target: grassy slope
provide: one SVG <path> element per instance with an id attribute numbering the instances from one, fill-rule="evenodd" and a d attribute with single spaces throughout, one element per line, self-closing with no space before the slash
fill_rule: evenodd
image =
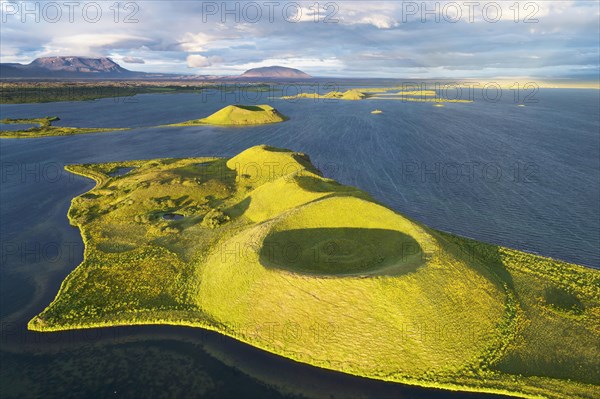
<path id="1" fill-rule="evenodd" d="M 96 188 L 74 199 L 68 215 L 72 223 L 80 228 L 86 244 L 85 259 L 66 279 L 54 301 L 28 324 L 31 330 L 48 331 L 99 326 L 158 323 L 190 325 L 213 329 L 272 352 L 314 365 L 380 379 L 451 389 L 508 392 L 522 396 L 542 395 L 555 398 L 592 397 L 600 379 L 598 363 L 600 278 L 598 271 L 436 232 L 375 203 L 366 193 L 321 177 L 304 155 L 261 146 L 250 149 L 227 161 L 219 159 L 162 160 L 69 166 L 68 170 L 96 179 Z M 120 167 L 136 167 L 124 176 L 110 177 L 110 172 Z M 185 217 L 172 221 L 162 220 L 164 213 L 176 213 Z"/>
<path id="2" fill-rule="evenodd" d="M 51 123 L 60 119 L 57 117 L 43 117 L 39 118 L 19 119 L 4 119 L 0 120 L 0 123 L 9 124 L 36 124 L 39 126 L 29 128 L 24 130 L 6 131 L 0 131 L 0 138 L 28 138 L 54 136 L 59 136 L 80 134 L 112 131 L 129 130 L 125 128 L 87 128 L 71 127 L 53 126 Z"/>
<path id="3" fill-rule="evenodd" d="M 229 105 L 205 118 L 178 123 L 168 126 L 177 126 L 200 125 L 208 124 L 211 125 L 248 125 L 276 123 L 285 121 L 287 118 L 281 114 L 275 109 L 268 105 L 251 106 L 239 105 Z"/>

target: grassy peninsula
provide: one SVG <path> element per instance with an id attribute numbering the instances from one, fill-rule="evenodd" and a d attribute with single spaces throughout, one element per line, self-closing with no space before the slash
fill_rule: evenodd
<path id="1" fill-rule="evenodd" d="M 182 126 L 205 125 L 223 125 L 227 126 L 240 125 L 252 125 L 278 123 L 288 119 L 280 113 L 274 108 L 268 105 L 260 105 L 256 106 L 248 105 L 229 105 L 205 118 L 167 125 L 168 126 Z"/>
<path id="2" fill-rule="evenodd" d="M 371 378 L 446 389 L 504 393 L 522 397 L 593 398 L 600 380 L 598 345 L 600 338 L 600 271 L 442 233 L 409 219 L 375 202 L 367 193 L 322 177 L 305 154 L 259 145 L 228 159 L 210 158 L 162 159 L 101 164 L 69 165 L 67 170 L 96 180 L 95 188 L 73 199 L 68 215 L 72 224 L 80 229 L 85 245 L 84 261 L 64 280 L 54 301 L 28 324 L 29 330 L 50 331 L 121 325 L 170 324 L 201 327 L 217 331 L 276 354 L 313 365 Z"/>
<path id="3" fill-rule="evenodd" d="M 8 118 L 0 120 L 0 123 L 5 124 L 13 124 L 38 125 L 32 127 L 20 130 L 0 130 L 0 138 L 28 138 L 52 136 L 60 136 L 81 134 L 113 131 L 124 130 L 129 130 L 126 128 L 87 128 L 73 127 L 53 126 L 52 123 L 61 119 L 53 115 L 52 117 L 13 119 Z"/>

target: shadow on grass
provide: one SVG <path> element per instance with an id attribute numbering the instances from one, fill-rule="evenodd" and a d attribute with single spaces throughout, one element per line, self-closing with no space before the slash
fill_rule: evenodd
<path id="1" fill-rule="evenodd" d="M 260 106 L 244 105 L 234 105 L 237 107 L 245 110 L 252 111 L 264 111 L 263 108 L 259 107 Z"/>
<path id="2" fill-rule="evenodd" d="M 296 176 L 295 179 L 299 186 L 304 190 L 312 192 L 327 193 L 339 193 L 354 192 L 358 191 L 354 187 L 341 185 L 341 184 L 333 180 L 327 181 L 317 178 L 310 176 Z"/>
<path id="3" fill-rule="evenodd" d="M 511 275 L 504 264 L 499 246 L 485 243 L 439 231 L 431 231 L 432 235 L 439 237 L 444 245 L 444 248 L 452 253 L 460 259 L 464 260 L 472 268 L 492 281 L 499 287 L 506 286 L 514 292 L 514 283 Z"/>
<path id="4" fill-rule="evenodd" d="M 312 229 L 299 229 L 272 233 L 265 238 L 259 254 L 261 263 L 267 267 L 280 268 L 299 273 L 329 275 L 354 275 L 380 273 L 399 275 L 413 272 L 424 263 L 421 246 L 411 237 L 397 231 L 381 229 L 351 228 L 316 228 Z"/>
<path id="5" fill-rule="evenodd" d="M 251 199 L 250 197 L 247 197 L 241 201 L 233 206 L 225 210 L 226 214 L 233 218 L 236 218 L 244 214 L 250 205 Z"/>

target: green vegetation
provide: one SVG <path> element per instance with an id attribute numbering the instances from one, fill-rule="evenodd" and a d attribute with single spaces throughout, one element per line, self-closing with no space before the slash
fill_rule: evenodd
<path id="1" fill-rule="evenodd" d="M 0 103 L 8 104 L 27 103 L 42 103 L 64 101 L 87 101 L 105 98 L 130 97 L 138 94 L 155 93 L 199 92 L 201 88 L 173 86 L 156 87 L 140 86 L 91 85 L 47 86 L 28 87 L 9 86 L 4 85 L 0 90 Z"/>
<path id="2" fill-rule="evenodd" d="M 246 83 L 222 84 L 213 82 L 193 81 L 186 80 L 182 81 L 162 80 L 151 81 L 138 80 L 134 81 L 110 81 L 88 82 L 28 82 L 24 81 L 14 82 L 0 82 L 0 103 L 6 104 L 29 103 L 42 103 L 64 101 L 87 101 L 105 98 L 131 97 L 140 94 L 151 94 L 198 93 L 204 90 L 221 90 L 226 91 L 240 89 L 246 92 L 268 91 L 270 86 L 266 84 L 254 83 Z"/>
<path id="3" fill-rule="evenodd" d="M 51 117 L 32 118 L 18 119 L 9 119 L 9 118 L 0 120 L 0 123 L 5 124 L 35 124 L 36 126 L 21 130 L 0 130 L 0 138 L 29 138 L 51 136 L 59 136 L 103 132 L 123 130 L 129 130 L 125 128 L 87 128 L 71 127 L 53 126 L 52 122 L 60 120 L 57 116 Z"/>
<path id="4" fill-rule="evenodd" d="M 275 109 L 268 105 L 249 106 L 245 105 L 229 105 L 205 118 L 168 125 L 166 126 L 213 125 L 249 125 L 279 123 L 288 119 Z"/>
<path id="5" fill-rule="evenodd" d="M 324 99 L 330 99 L 353 100 L 360 100 L 368 98 L 370 96 L 365 92 L 363 92 L 356 89 L 351 89 L 344 92 L 332 91 L 325 94 L 321 95 L 317 93 L 301 93 L 297 95 L 291 96 L 285 96 L 281 98 L 286 100 L 301 98 Z"/>
<path id="6" fill-rule="evenodd" d="M 254 83 L 234 81 L 211 81 L 187 79 L 179 80 L 157 78 L 153 80 L 85 81 L 15 81 L 5 80 L 0 83 L 0 103 L 5 104 L 28 103 L 41 103 L 63 101 L 89 101 L 104 98 L 124 98 L 134 96 L 138 94 L 172 93 L 200 93 L 205 90 L 215 90 L 224 91 L 241 90 L 245 92 L 271 92 L 276 87 L 271 83 Z M 396 95 L 411 96 L 434 96 L 435 90 L 418 89 L 418 86 L 405 85 L 381 88 L 359 88 L 355 89 L 364 94 L 385 93 L 397 91 Z M 598 89 L 598 84 L 554 82 L 547 82 L 537 81 L 536 84 L 541 88 L 559 88 Z M 480 81 L 466 81 L 459 84 L 455 82 L 447 82 L 452 87 L 460 87 L 466 89 L 485 84 L 492 83 L 508 90 L 514 86 L 514 81 L 495 80 L 494 82 Z M 304 98 L 315 98 L 311 94 L 298 96 Z M 303 87 L 318 87 L 307 82 Z"/>
<path id="7" fill-rule="evenodd" d="M 52 304 L 28 323 L 29 330 L 51 331 L 119 325 L 170 324 L 201 327 L 215 330 L 260 348 L 304 363 L 372 378 L 445 389 L 506 393 L 523 397 L 592 398 L 600 382 L 598 347 L 600 336 L 600 273 L 596 270 L 438 232 L 377 204 L 367 193 L 320 176 L 305 154 L 257 145 L 228 160 L 213 158 L 166 159 L 85 165 L 68 165 L 67 170 L 96 180 L 95 188 L 73 199 L 68 218 L 81 232 L 85 245 L 84 261 L 66 278 Z"/>
<path id="8" fill-rule="evenodd" d="M 46 116 L 47 117 L 33 118 L 25 118 L 15 119 L 7 118 L 0 120 L 0 123 L 7 124 L 36 124 L 40 127 L 50 127 L 53 122 L 60 120 L 61 119 L 53 115 L 52 117 Z"/>
<path id="9" fill-rule="evenodd" d="M 436 91 L 432 90 L 423 90 L 401 91 L 394 93 L 387 93 L 395 88 L 370 88 L 362 89 L 358 89 L 350 89 L 344 92 L 332 91 L 325 94 L 311 93 L 301 93 L 291 96 L 284 96 L 280 98 L 287 100 L 304 99 L 328 99 L 351 100 L 365 100 L 369 99 L 386 100 L 399 100 L 409 102 L 460 103 L 469 103 L 473 102 L 472 100 L 452 99 L 441 97 L 437 97 Z"/>

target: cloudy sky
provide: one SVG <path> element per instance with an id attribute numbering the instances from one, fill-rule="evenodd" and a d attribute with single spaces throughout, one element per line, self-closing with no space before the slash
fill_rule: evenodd
<path id="1" fill-rule="evenodd" d="M 0 57 L 2 62 L 28 63 L 36 57 L 57 55 L 108 56 L 130 70 L 200 74 L 237 74 L 252 67 L 278 65 L 294 67 L 316 76 L 423 78 L 491 78 L 516 77 L 598 79 L 599 70 L 600 2 L 595 0 L 557 1 L 478 1 L 479 5 L 466 1 L 389 1 L 321 1 L 318 8 L 311 2 L 260 1 L 252 2 L 171 1 L 21 2 L 1 0 L 2 15 Z"/>

